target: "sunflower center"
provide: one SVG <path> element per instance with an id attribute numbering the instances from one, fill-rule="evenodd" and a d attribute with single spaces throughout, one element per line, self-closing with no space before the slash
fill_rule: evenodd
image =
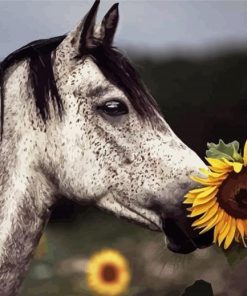
<path id="1" fill-rule="evenodd" d="M 237 202 L 239 205 L 239 206 L 243 207 L 247 209 L 247 190 L 245 189 L 240 189 L 240 190 L 236 195 L 235 197 Z"/>
<path id="2" fill-rule="evenodd" d="M 103 281 L 108 282 L 115 282 L 117 280 L 118 276 L 118 270 L 115 265 L 109 263 L 102 266 L 101 271 L 101 276 L 103 280 Z"/>
<path id="3" fill-rule="evenodd" d="M 219 189 L 218 196 L 218 200 L 220 207 L 224 209 L 228 214 L 235 218 L 246 219 L 247 217 L 247 170 L 243 169 L 240 173 L 233 172 L 229 174 L 228 178 L 223 182 Z"/>

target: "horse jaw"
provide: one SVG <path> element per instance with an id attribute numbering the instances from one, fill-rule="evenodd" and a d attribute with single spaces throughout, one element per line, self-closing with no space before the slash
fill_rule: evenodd
<path id="1" fill-rule="evenodd" d="M 162 231 L 162 222 L 159 216 L 150 210 L 141 208 L 133 205 L 130 207 L 118 198 L 116 198 L 116 194 L 112 193 L 108 193 L 97 201 L 97 206 L 101 209 L 114 214 L 115 215 L 120 218 L 123 218 L 129 221 L 142 226 L 149 229 L 153 231 Z"/>

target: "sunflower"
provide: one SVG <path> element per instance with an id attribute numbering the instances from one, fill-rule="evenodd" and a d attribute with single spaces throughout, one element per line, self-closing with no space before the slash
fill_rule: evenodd
<path id="1" fill-rule="evenodd" d="M 220 246 L 223 242 L 224 249 L 228 248 L 234 240 L 246 247 L 247 229 L 247 140 L 245 144 L 243 156 L 238 152 L 239 148 L 239 144 L 237 141 L 227 144 L 220 140 L 219 144 L 208 143 L 209 150 L 206 153 L 206 159 L 209 164 L 208 169 L 201 169 L 200 172 L 204 175 L 203 177 L 191 176 L 192 180 L 200 183 L 203 187 L 191 190 L 185 197 L 184 203 L 191 205 L 189 217 L 195 217 L 200 216 L 191 224 L 194 228 L 201 229 L 200 234 L 214 228 L 214 242 Z"/>
<path id="2" fill-rule="evenodd" d="M 105 249 L 93 255 L 89 260 L 87 267 L 87 281 L 88 285 L 95 293 L 99 295 L 103 295 L 112 296 L 119 295 L 124 292 L 127 288 L 130 281 L 130 273 L 128 264 L 125 258 L 118 252 L 114 250 L 110 249 Z"/>

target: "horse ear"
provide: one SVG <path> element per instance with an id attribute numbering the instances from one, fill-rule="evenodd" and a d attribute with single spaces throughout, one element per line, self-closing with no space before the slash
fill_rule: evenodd
<path id="1" fill-rule="evenodd" d="M 75 57 L 77 57 L 82 54 L 85 49 L 92 46 L 94 37 L 94 30 L 96 17 L 99 4 L 101 0 L 96 0 L 93 5 L 89 11 L 83 19 L 72 31 L 67 34 L 65 38 L 57 48 L 55 56 L 56 56 L 55 63 L 59 73 L 64 73 L 62 72 L 67 71 L 68 67 L 73 67 L 75 61 Z"/>
<path id="2" fill-rule="evenodd" d="M 76 55 L 82 52 L 85 48 L 89 47 L 92 43 L 94 32 L 95 22 L 98 8 L 100 1 L 101 0 L 96 0 L 93 5 L 89 11 L 83 19 L 75 28 L 75 29 L 68 33 L 66 37 L 62 43 L 61 44 L 60 48 L 65 47 L 66 48 L 67 56 L 72 55 L 70 56 Z M 68 49 L 69 47 L 70 51 L 68 53 Z"/>
<path id="3" fill-rule="evenodd" d="M 82 23 L 83 28 L 82 29 L 80 36 L 79 43 L 79 51 L 80 51 L 91 46 L 94 34 L 95 24 L 98 8 L 100 1 L 101 0 L 96 0 L 88 13 L 85 17 Z"/>
<path id="4" fill-rule="evenodd" d="M 101 25 L 101 36 L 102 40 L 105 45 L 111 45 L 113 41 L 114 37 L 117 27 L 119 20 L 119 16 L 118 3 L 117 3 L 113 5 L 107 13 L 104 18 Z"/>

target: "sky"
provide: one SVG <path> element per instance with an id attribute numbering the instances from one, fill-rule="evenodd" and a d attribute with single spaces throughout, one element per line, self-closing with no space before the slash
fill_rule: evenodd
<path id="1" fill-rule="evenodd" d="M 155 55 L 164 55 L 179 52 L 186 52 L 196 54 L 204 54 L 224 48 L 237 48 L 247 46 L 247 1 L 189 1 L 141 0 L 120 0 L 120 22 L 115 41 L 117 46 L 137 52 Z M 38 39 L 51 37 L 65 33 L 72 29 L 83 17 L 94 1 L 85 0 L 81 1 L 67 0 L 60 1 L 56 0 L 38 0 L 26 1 L 0 0 L 0 57 L 4 57 L 12 51 L 29 42 Z M 115 1 L 102 0 L 98 16 L 99 22 Z"/>

